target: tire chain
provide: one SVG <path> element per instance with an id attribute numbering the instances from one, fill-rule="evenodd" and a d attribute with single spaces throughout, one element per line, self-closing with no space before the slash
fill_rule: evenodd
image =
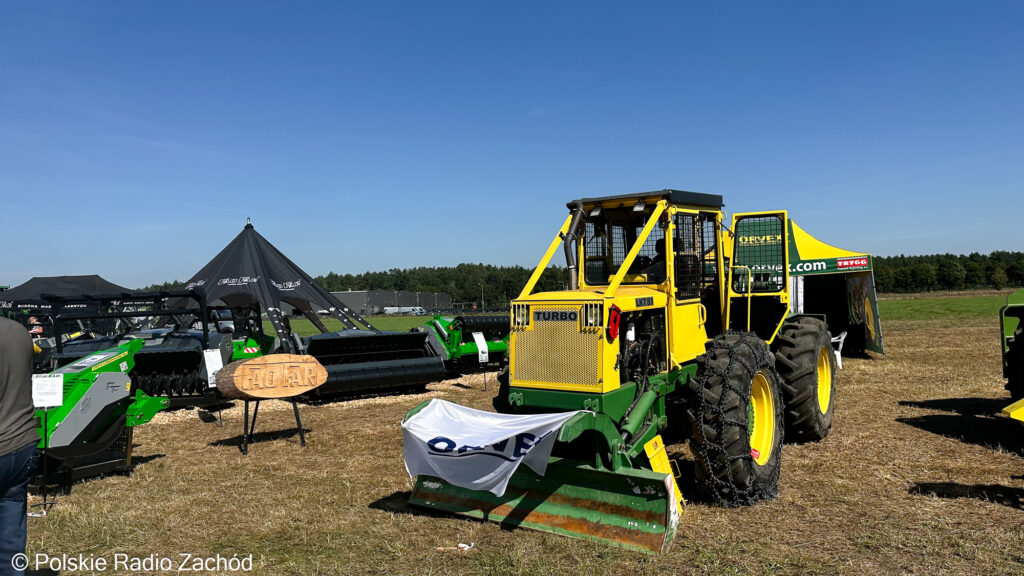
<path id="1" fill-rule="evenodd" d="M 750 404 L 750 394 L 732 385 L 729 375 L 740 358 L 739 349 L 745 346 L 752 351 L 756 366 L 747 366 L 750 373 L 756 373 L 760 364 L 774 367 L 774 358 L 765 345 L 757 340 L 751 342 L 748 338 L 757 336 L 752 333 L 730 330 L 725 333 L 724 338 L 716 338 L 711 341 L 712 350 L 729 350 L 729 361 L 724 371 L 709 364 L 707 354 L 697 357 L 698 365 L 703 368 L 695 381 L 695 409 L 691 411 L 691 421 L 696 423 L 692 428 L 699 441 L 692 444 L 699 457 L 708 467 L 706 481 L 711 485 L 707 487 L 715 504 L 726 507 L 749 506 L 761 500 L 777 497 L 777 482 L 766 483 L 755 481 L 745 489 L 740 489 L 733 475 L 732 461 L 745 460 L 751 467 L 755 465 L 754 458 L 749 452 L 738 456 L 729 455 L 724 444 L 728 427 L 740 427 L 746 434 L 747 423 L 728 420 L 723 406 L 729 398 L 730 392 L 740 399 L 742 407 Z M 714 375 L 722 381 L 723 392 L 718 399 L 717 405 L 709 405 L 703 393 L 709 381 Z M 709 448 L 713 445 L 714 451 L 726 457 L 727 480 L 720 479 L 710 467 L 713 460 Z M 713 424 L 719 439 L 716 443 L 710 442 L 704 432 L 704 415 L 709 413 L 716 415 Z M 726 341 L 731 334 L 739 337 L 732 345 Z M 730 494 L 729 500 L 722 497 L 723 488 Z M 706 465 L 698 461 L 698 466 Z M 784 431 L 776 430 L 779 435 Z"/>

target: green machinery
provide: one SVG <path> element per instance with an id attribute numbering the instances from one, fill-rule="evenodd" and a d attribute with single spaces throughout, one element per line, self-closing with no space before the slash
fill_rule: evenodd
<path id="1" fill-rule="evenodd" d="M 1000 310 L 1002 358 L 1003 362 L 1003 375 L 1007 380 L 1006 388 L 1010 393 L 1012 400 L 1024 400 L 1024 338 L 1021 333 L 1024 329 L 1024 288 L 1008 296 L 1006 304 Z"/>
<path id="2" fill-rule="evenodd" d="M 209 306 L 201 290 L 177 291 L 144 292 L 57 298 L 46 298 L 51 307 L 50 315 L 55 332 L 64 332 L 66 326 L 92 326 L 104 322 L 114 325 L 112 329 L 67 341 L 56 341 L 49 357 L 58 365 L 63 365 L 93 353 L 137 339 L 145 341 L 145 345 L 135 356 L 131 377 L 139 388 L 149 395 L 170 398 L 172 408 L 214 402 L 218 399 L 210 374 L 220 365 L 264 355 L 273 351 L 275 339 L 264 333 L 258 307 Z"/>
<path id="3" fill-rule="evenodd" d="M 1007 299 L 1007 303 L 1000 309 L 1001 335 L 1000 341 L 1002 348 L 1003 376 L 1007 379 L 1006 387 L 1014 403 L 1002 410 L 1004 414 L 1013 418 L 1024 421 L 1024 334 L 1024 288 L 1010 295 Z"/>
<path id="4" fill-rule="evenodd" d="M 490 365 L 500 365 L 506 358 L 510 328 L 509 316 L 468 316 L 448 317 L 441 315 L 436 315 L 419 330 L 428 332 L 427 343 L 439 357 L 443 359 L 446 373 L 450 375 L 480 370 Z"/>
<path id="5" fill-rule="evenodd" d="M 494 407 L 498 412 L 522 414 L 579 411 L 561 427 L 544 477 L 520 465 L 502 496 L 458 487 L 434 476 L 418 476 L 410 504 L 656 552 L 668 547 L 680 516 L 678 490 L 661 434 L 674 433 L 679 440 L 688 439 L 695 458 L 695 483 L 704 500 L 726 506 L 748 505 L 777 495 L 783 442 L 815 441 L 827 437 L 834 413 L 835 359 L 826 323 L 814 317 L 789 315 L 789 246 L 786 211 L 733 214 L 730 224 L 725 221 L 721 196 L 673 190 L 578 200 L 568 203 L 569 213 L 520 296 L 511 302 L 511 329 L 507 368 L 501 372 Z M 534 293 L 533 289 L 559 246 L 565 251 L 569 277 L 568 290 Z"/>
<path id="6" fill-rule="evenodd" d="M 36 410 L 40 440 L 38 448 L 57 464 L 58 473 L 69 481 L 98 474 L 128 470 L 131 464 L 133 427 L 149 422 L 157 412 L 170 406 L 168 399 L 151 397 L 135 387 L 129 375 L 135 366 L 135 356 L 145 345 L 144 339 L 132 339 L 119 346 L 90 354 L 49 373 L 62 378 L 63 403 L 56 407 Z"/>

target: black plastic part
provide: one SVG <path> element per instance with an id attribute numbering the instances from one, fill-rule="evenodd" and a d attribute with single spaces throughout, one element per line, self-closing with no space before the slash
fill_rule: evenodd
<path id="1" fill-rule="evenodd" d="M 307 353 L 317 358 L 323 365 L 353 363 L 380 360 L 388 360 L 400 358 L 420 358 L 426 355 L 425 347 L 427 334 L 423 332 L 385 332 L 375 333 L 363 330 L 343 330 L 338 332 L 315 335 L 307 340 Z"/>
<path id="2" fill-rule="evenodd" d="M 312 392 L 317 396 L 339 395 L 371 391 L 398 390 L 421 386 L 443 379 L 445 372 L 443 359 L 428 351 L 427 342 L 428 332 L 383 332 L 377 333 L 361 330 L 343 330 L 338 332 L 311 336 L 307 342 L 308 353 L 316 358 L 326 369 L 328 376 L 326 383 Z"/>
<path id="3" fill-rule="evenodd" d="M 356 393 L 371 391 L 398 390 L 417 387 L 443 379 L 445 373 L 444 362 L 438 357 L 425 357 L 416 359 L 404 359 L 329 365 L 324 365 L 328 375 L 326 383 L 313 391 L 319 396 Z"/>
<path id="4" fill-rule="evenodd" d="M 584 198 L 567 203 L 567 207 L 572 209 L 579 203 L 583 203 L 585 207 L 592 206 L 606 201 L 640 199 L 655 197 L 669 200 L 670 203 L 691 206 L 698 206 L 714 208 L 720 208 L 724 206 L 722 195 L 717 195 L 685 191 L 669 189 L 665 190 L 600 197 Z"/>
<path id="5" fill-rule="evenodd" d="M 510 317 L 506 315 L 493 315 L 489 316 L 459 316 L 454 319 L 453 326 L 461 330 L 463 334 L 463 342 L 472 340 L 472 333 L 477 332 L 481 332 L 494 337 L 488 339 L 501 339 L 510 332 L 511 328 Z"/>

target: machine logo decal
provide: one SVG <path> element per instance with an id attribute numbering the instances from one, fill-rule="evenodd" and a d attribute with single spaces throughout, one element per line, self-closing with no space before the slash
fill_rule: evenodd
<path id="1" fill-rule="evenodd" d="M 533 317 L 533 321 L 578 321 L 578 311 L 554 310 L 535 310 Z"/>
<path id="2" fill-rule="evenodd" d="M 640 307 L 646 307 L 654 305 L 654 297 L 639 297 L 635 299 L 635 306 L 639 308 Z"/>
<path id="3" fill-rule="evenodd" d="M 508 454 L 509 438 L 488 446 L 474 446 L 468 445 L 458 446 L 456 442 L 444 436 L 439 436 L 427 442 L 428 448 L 433 456 L 455 457 L 472 456 L 478 455 L 495 457 L 510 462 L 514 462 L 522 458 L 535 446 L 550 434 L 549 432 L 539 436 L 526 432 L 515 435 L 512 445 L 512 453 Z"/>
<path id="4" fill-rule="evenodd" d="M 778 244 L 782 242 L 782 235 L 776 234 L 771 234 L 767 235 L 758 235 L 740 236 L 738 240 L 740 246 L 748 247 L 749 246 L 762 246 Z"/>
<path id="5" fill-rule="evenodd" d="M 837 260 L 837 267 L 840 268 L 863 267 L 868 267 L 868 258 L 848 258 L 846 259 L 841 259 Z"/>

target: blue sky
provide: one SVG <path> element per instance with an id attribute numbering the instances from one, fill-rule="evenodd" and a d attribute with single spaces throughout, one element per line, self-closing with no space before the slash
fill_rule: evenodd
<path id="1" fill-rule="evenodd" d="M 0 5 L 0 271 L 0 284 L 18 284 L 35 275 L 96 273 L 130 287 L 190 277 L 239 232 L 249 216 L 259 231 L 312 275 L 467 262 L 535 265 L 575 197 L 675 188 L 723 194 L 728 212 L 786 208 L 804 229 L 831 244 L 881 255 L 1024 249 L 1024 4 L 1013 2 L 466 2 L 262 3 L 240 2 L 10 2 Z"/>

